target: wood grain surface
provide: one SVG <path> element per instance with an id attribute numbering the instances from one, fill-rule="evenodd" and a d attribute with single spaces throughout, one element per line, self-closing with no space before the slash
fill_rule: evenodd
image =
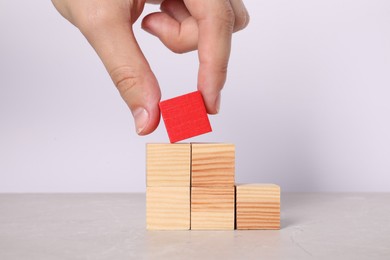
<path id="1" fill-rule="evenodd" d="M 236 225 L 237 229 L 280 229 L 280 188 L 278 185 L 270 184 L 242 184 L 236 186 Z"/>
<path id="2" fill-rule="evenodd" d="M 234 186 L 235 178 L 235 148 L 234 144 L 214 143 L 192 143 L 192 160 L 191 179 L 192 177 L 191 185 L 194 187 L 219 187 Z"/>
<path id="3" fill-rule="evenodd" d="M 146 196 L 146 224 L 148 230 L 190 230 L 190 187 L 147 187 Z"/>
<path id="4" fill-rule="evenodd" d="M 234 214 L 235 192 L 234 186 L 230 187 L 191 187 L 191 229 L 196 230 L 234 230 Z"/>
<path id="5" fill-rule="evenodd" d="M 190 187 L 191 161 L 191 144 L 146 144 L 146 178 L 147 186 L 152 187 L 152 186 L 178 187 Z"/>

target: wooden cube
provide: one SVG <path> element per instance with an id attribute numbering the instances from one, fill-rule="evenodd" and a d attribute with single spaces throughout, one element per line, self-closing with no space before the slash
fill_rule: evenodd
<path id="1" fill-rule="evenodd" d="M 190 187 L 147 187 L 146 198 L 146 225 L 148 230 L 190 230 Z"/>
<path id="2" fill-rule="evenodd" d="M 192 143 L 192 166 L 191 179 L 192 177 L 191 185 L 194 187 L 218 187 L 234 186 L 235 178 L 234 180 L 235 170 L 235 148 L 234 144 L 200 143 Z"/>
<path id="3" fill-rule="evenodd" d="M 146 149 L 146 181 L 148 187 L 154 187 L 158 186 L 161 187 L 165 186 L 178 187 L 190 187 L 191 161 L 191 144 L 147 144 Z"/>
<path id="4" fill-rule="evenodd" d="M 234 230 L 234 214 L 235 192 L 234 186 L 230 187 L 191 187 L 191 230 Z"/>
<path id="5" fill-rule="evenodd" d="M 236 225 L 237 229 L 280 229 L 280 187 L 273 184 L 244 184 L 236 186 Z"/>

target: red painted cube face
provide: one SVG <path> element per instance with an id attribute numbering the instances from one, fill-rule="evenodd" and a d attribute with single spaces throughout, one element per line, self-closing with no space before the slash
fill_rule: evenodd
<path id="1" fill-rule="evenodd" d="M 171 143 L 173 143 L 192 137 L 207 133 L 212 131 L 202 96 L 200 92 L 196 91 L 188 94 L 160 102 L 160 109 L 168 134 Z"/>

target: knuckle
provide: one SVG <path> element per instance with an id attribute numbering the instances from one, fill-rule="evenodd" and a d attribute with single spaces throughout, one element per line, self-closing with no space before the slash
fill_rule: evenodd
<path id="1" fill-rule="evenodd" d="M 134 68 L 127 66 L 123 66 L 112 70 L 109 73 L 115 85 L 123 98 L 133 91 L 132 90 L 138 85 L 140 78 L 139 79 L 139 74 Z"/>
<path id="2" fill-rule="evenodd" d="M 186 45 L 182 40 L 178 39 L 172 44 L 167 47 L 173 52 L 177 54 L 183 54 L 193 49 L 187 46 Z"/>
<path id="3" fill-rule="evenodd" d="M 225 64 L 221 64 L 220 67 L 219 65 L 215 72 L 217 76 L 218 75 L 219 75 L 221 79 L 225 79 L 228 71 L 228 65 L 227 63 L 223 63 Z"/>
<path id="4" fill-rule="evenodd" d="M 177 54 L 182 54 L 186 53 L 186 50 L 182 48 L 179 46 L 170 46 L 169 49 L 173 52 Z"/>
<path id="5" fill-rule="evenodd" d="M 225 11 L 221 14 L 223 14 L 220 18 L 223 22 L 224 23 L 229 27 L 233 28 L 236 19 L 234 11 L 232 7 L 230 6 L 225 9 Z"/>
<path id="6" fill-rule="evenodd" d="M 98 6 L 87 6 L 89 7 L 79 11 L 82 12 L 74 16 L 76 18 L 75 21 L 76 25 L 80 30 L 80 31 L 84 33 L 88 33 L 95 30 L 107 25 L 107 24 L 111 23 L 114 18 L 112 12 L 110 12 L 107 8 L 103 8 Z"/>
<path id="7" fill-rule="evenodd" d="M 160 5 L 160 9 L 163 10 L 168 10 L 172 8 L 175 3 L 171 1 L 163 1 Z"/>
<path id="8" fill-rule="evenodd" d="M 198 40 L 190 35 L 186 33 L 183 34 L 175 35 L 168 36 L 168 37 L 164 39 L 161 39 L 168 48 L 173 52 L 177 54 L 181 54 L 189 52 L 197 49 L 197 44 Z"/>
<path id="9" fill-rule="evenodd" d="M 234 10 L 230 4 L 228 0 L 222 7 L 221 5 L 218 11 L 219 12 L 210 13 L 207 17 L 206 15 L 205 19 L 211 19 L 212 21 L 218 25 L 228 29 L 233 29 L 235 22 L 236 16 Z"/>
<path id="10" fill-rule="evenodd" d="M 250 19 L 250 18 L 249 14 L 245 11 L 243 11 L 243 13 L 237 16 L 235 22 L 235 30 L 241 30 L 247 27 L 249 23 Z"/>

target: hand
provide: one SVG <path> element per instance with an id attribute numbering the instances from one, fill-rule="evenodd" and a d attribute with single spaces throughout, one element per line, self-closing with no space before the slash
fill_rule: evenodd
<path id="1" fill-rule="evenodd" d="M 133 114 L 137 133 L 142 136 L 151 133 L 159 125 L 160 113 L 158 105 L 161 95 L 157 80 L 143 54 L 133 34 L 132 26 L 142 13 L 146 1 L 161 4 L 161 12 L 150 14 L 143 19 L 142 24 L 143 29 L 159 38 L 168 48 L 177 53 L 182 53 L 198 49 L 199 59 L 198 88 L 202 93 L 208 113 L 213 114 L 219 113 L 220 93 L 225 83 L 231 44 L 232 33 L 245 28 L 249 21 L 249 16 L 241 0 L 170 0 L 160 1 L 130 0 L 52 0 L 58 11 L 81 31 L 99 55 L 117 88 Z"/>

